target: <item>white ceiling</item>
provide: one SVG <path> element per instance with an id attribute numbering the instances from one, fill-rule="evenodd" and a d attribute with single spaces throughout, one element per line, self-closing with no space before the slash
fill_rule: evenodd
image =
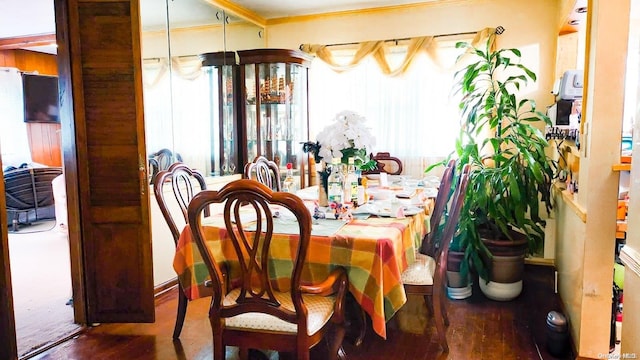
<path id="1" fill-rule="evenodd" d="M 437 1 L 433 0 L 420 1 L 412 0 L 278 0 L 274 1 L 260 0 L 233 0 L 232 2 L 253 12 L 266 19 L 300 15 L 316 14 L 337 11 L 363 9 L 424 2 Z M 0 38 L 6 38 L 55 32 L 55 25 L 53 0 L 0 0 Z M 211 19 L 215 17 L 216 9 L 207 4 L 205 0 L 173 0 L 168 3 L 172 11 L 172 23 L 183 23 L 189 19 L 194 24 L 211 23 Z M 163 12 L 166 6 L 163 0 L 141 0 L 142 23 L 145 28 L 151 28 L 165 23 Z"/>
<path id="2" fill-rule="evenodd" d="M 339 11 L 356 10 L 408 4 L 431 2 L 436 0 L 425 0 L 421 1 L 413 0 L 278 0 L 274 1 L 258 0 L 233 0 L 232 2 L 240 6 L 250 10 L 267 19 L 332 12 Z"/>
<path id="3" fill-rule="evenodd" d="M 55 32 L 54 5 L 53 0 L 0 0 L 0 31 L 0 38 L 6 38 L 30 35 L 43 34 L 49 34 Z"/>

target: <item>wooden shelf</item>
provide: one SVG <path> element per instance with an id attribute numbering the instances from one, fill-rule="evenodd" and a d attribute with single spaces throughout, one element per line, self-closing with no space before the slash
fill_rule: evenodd
<path id="1" fill-rule="evenodd" d="M 559 191 L 564 201 L 574 212 L 580 219 L 584 223 L 586 223 L 587 215 L 586 211 L 574 198 L 574 194 L 570 193 L 569 191 L 564 189 L 558 182 L 554 183 L 555 191 Z"/>
<path id="2" fill-rule="evenodd" d="M 620 164 L 616 164 L 612 165 L 612 170 L 615 171 L 630 171 L 631 169 L 631 164 L 629 163 L 618 163 Z"/>
<path id="3" fill-rule="evenodd" d="M 616 238 L 619 239 L 626 239 L 627 221 L 625 220 L 618 220 L 616 224 Z"/>

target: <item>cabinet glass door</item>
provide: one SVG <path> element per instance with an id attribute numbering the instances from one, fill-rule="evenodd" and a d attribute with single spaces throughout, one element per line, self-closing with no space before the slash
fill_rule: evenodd
<path id="1" fill-rule="evenodd" d="M 259 100 L 257 96 L 256 76 L 255 65 L 245 65 L 244 70 L 245 97 L 246 131 L 247 140 L 246 142 L 247 162 L 252 161 L 260 152 L 260 144 L 258 140 L 260 135 L 258 129 L 260 125 L 258 115 L 257 107 L 259 103 Z M 262 113 L 259 117 L 262 118 Z"/>
<path id="2" fill-rule="evenodd" d="M 220 141 L 220 160 L 219 175 L 225 175 L 235 174 L 240 171 L 240 167 L 237 150 L 238 138 L 238 134 L 235 117 L 234 74 L 234 67 L 230 65 L 224 65 L 220 67 L 222 87 L 220 86 L 221 93 L 219 97 L 222 103 L 220 109 L 220 130 L 221 134 Z"/>
<path id="3" fill-rule="evenodd" d="M 250 135 L 257 133 L 257 138 L 249 136 L 248 146 L 249 160 L 259 154 L 277 163 L 283 175 L 286 171 L 286 163 L 292 163 L 295 175 L 300 175 L 301 143 L 307 140 L 307 96 L 306 92 L 307 68 L 298 64 L 282 63 L 245 64 L 245 82 L 247 89 L 247 130 Z M 256 140 L 257 145 L 253 146 L 252 140 Z M 255 86 L 257 80 L 259 86 Z"/>

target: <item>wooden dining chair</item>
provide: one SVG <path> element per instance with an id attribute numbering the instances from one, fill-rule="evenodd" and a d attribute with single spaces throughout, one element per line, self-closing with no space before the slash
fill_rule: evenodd
<path id="1" fill-rule="evenodd" d="M 219 191 L 206 190 L 198 193 L 191 202 L 188 209 L 188 218 L 191 231 L 212 280 L 213 294 L 209 314 L 213 335 L 213 353 L 216 360 L 224 359 L 226 346 L 236 346 L 240 348 L 241 358 L 246 358 L 249 348 L 273 350 L 292 353 L 295 359 L 309 359 L 309 350 L 328 335 L 328 331 L 334 324 L 335 330 L 329 358 L 336 359 L 341 353 L 341 346 L 344 335 L 344 305 L 348 284 L 346 270 L 337 267 L 328 277 L 315 284 L 301 284 L 301 278 L 311 235 L 311 216 L 301 199 L 293 194 L 273 191 L 266 186 L 247 179 L 240 179 L 227 184 Z M 215 203 L 224 203 L 223 213 L 227 235 L 225 240 L 231 243 L 239 275 L 224 282 L 222 267 L 208 248 L 201 221 L 203 208 Z M 300 234 L 290 237 L 293 257 L 292 262 L 272 261 L 270 255 L 273 250 L 274 217 L 273 206 L 278 206 L 293 212 Z M 246 222 L 248 209 L 260 221 Z M 286 285 L 287 289 L 276 288 L 273 274 L 277 274 L 279 286 Z"/>
<path id="2" fill-rule="evenodd" d="M 365 171 L 362 173 L 367 174 L 378 174 L 382 172 L 385 172 L 391 175 L 400 175 L 403 170 L 403 166 L 401 160 L 398 158 L 393 156 L 388 152 L 377 152 L 375 155 L 371 154 L 370 158 L 376 161 L 376 169 Z"/>
<path id="3" fill-rule="evenodd" d="M 244 179 L 252 179 L 264 184 L 274 191 L 281 191 L 281 182 L 279 168 L 277 164 L 263 156 L 258 156 L 251 162 L 246 164 L 244 168 Z"/>
<path id="4" fill-rule="evenodd" d="M 200 191 L 206 190 L 206 183 L 202 174 L 196 170 L 192 169 L 183 163 L 178 162 L 170 165 L 168 169 L 159 172 L 154 183 L 154 195 L 166 222 L 169 228 L 176 246 L 180 236 L 180 232 L 187 223 L 187 210 L 189 203 L 195 194 Z M 185 318 L 188 300 L 181 285 L 179 285 L 178 304 L 176 320 L 173 335 L 174 340 L 179 338 Z M 173 196 L 165 197 L 165 189 L 170 186 Z M 206 208 L 205 216 L 209 216 L 209 209 Z"/>
<path id="5" fill-rule="evenodd" d="M 438 246 L 438 242 L 439 236 L 442 232 L 442 220 L 453 191 L 452 186 L 455 175 L 455 159 L 450 159 L 445 168 L 439 185 L 437 194 L 433 209 L 430 215 L 430 230 L 423 239 L 420 249 L 420 253 L 433 257 Z"/>
<path id="6" fill-rule="evenodd" d="M 171 150 L 165 148 L 148 155 L 149 169 L 149 180 L 152 185 L 155 178 L 159 172 L 163 170 L 167 170 L 174 162 L 183 162 L 182 158 L 180 154 L 176 153 L 175 156 Z"/>
<path id="7" fill-rule="evenodd" d="M 428 310 L 433 314 L 440 345 L 445 353 L 449 351 L 446 336 L 446 327 L 449 323 L 446 310 L 446 267 L 449 245 L 455 234 L 469 178 L 469 165 L 465 165 L 458 179 L 450 209 L 441 238 L 441 244 L 433 258 L 420 253 L 416 254 L 416 261 L 404 271 L 401 277 L 406 294 L 415 294 L 423 296 Z M 429 303 L 433 304 L 431 309 Z"/>

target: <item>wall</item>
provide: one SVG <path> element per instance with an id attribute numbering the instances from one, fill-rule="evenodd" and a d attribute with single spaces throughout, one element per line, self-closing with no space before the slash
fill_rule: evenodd
<path id="1" fill-rule="evenodd" d="M 214 25 L 180 29 L 173 29 L 171 32 L 171 56 L 186 56 L 221 51 L 226 47 L 229 51 L 244 49 L 259 48 L 264 47 L 265 42 L 262 33 L 262 28 L 246 22 L 244 23 L 234 23 L 227 26 L 224 32 L 221 25 Z M 150 31 L 142 33 L 142 54 L 144 58 L 167 57 L 167 33 L 164 31 Z"/>
<path id="2" fill-rule="evenodd" d="M 635 255 L 631 260 L 636 271 L 632 271 L 630 264 L 625 262 L 626 267 L 624 281 L 624 291 L 622 337 L 621 353 L 636 354 L 640 356 L 640 323 L 638 320 L 640 312 L 640 273 L 640 223 L 637 215 L 630 214 L 640 214 L 640 157 L 636 155 L 632 161 L 630 196 L 628 213 L 630 218 L 637 221 L 629 221 L 627 231 L 626 244 L 622 251 Z M 636 154 L 640 154 L 640 142 L 635 140 L 633 150 Z M 640 134 L 640 121 L 636 120 L 634 126 L 634 134 Z"/>
<path id="3" fill-rule="evenodd" d="M 618 173 L 611 170 L 613 164 L 619 162 L 629 13 L 629 0 L 614 1 L 594 0 L 589 3 L 589 24 L 586 29 L 585 90 L 584 96 L 580 155 L 579 192 L 574 196 L 558 196 L 557 261 L 560 295 L 570 317 L 572 335 L 580 358 L 600 358 L 609 351 L 610 317 L 615 239 L 615 224 L 618 188 Z"/>
<path id="4" fill-rule="evenodd" d="M 28 123 L 27 128 L 30 145 L 32 160 L 38 163 L 50 166 L 62 166 L 61 144 L 60 131 L 60 124 L 34 123 Z M 0 67 L 14 67 L 24 72 L 32 72 L 36 71 L 40 74 L 45 75 L 58 75 L 56 57 L 57 56 L 48 54 L 22 50 L 6 50 L 0 52 Z"/>
<path id="5" fill-rule="evenodd" d="M 633 151 L 636 155 L 632 160 L 630 179 L 628 218 L 629 219 L 626 238 L 626 244 L 623 248 L 620 256 L 625 264 L 624 291 L 621 354 L 635 354 L 640 356 L 640 324 L 638 320 L 640 312 L 640 221 L 638 221 L 640 212 L 640 155 L 640 142 L 638 138 L 640 134 L 640 110 L 638 106 L 640 102 L 640 93 L 636 92 L 634 101 L 629 102 L 633 107 L 632 116 L 635 120 L 633 128 L 634 138 Z M 630 39 L 630 44 L 635 44 L 634 48 L 630 45 L 629 51 L 631 55 L 632 48 L 636 49 L 640 39 L 640 0 L 631 0 Z M 629 56 L 636 61 L 631 66 L 640 67 L 640 57 L 635 56 Z M 632 79 L 632 84 L 638 87 L 638 79 L 627 75 L 627 78 Z"/>

